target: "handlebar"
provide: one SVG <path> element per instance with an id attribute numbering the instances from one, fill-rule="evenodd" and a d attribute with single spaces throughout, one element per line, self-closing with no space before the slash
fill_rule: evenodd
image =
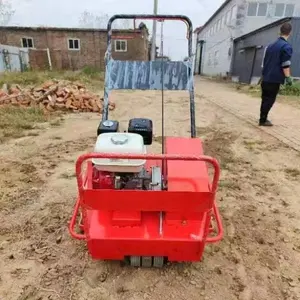
<path id="1" fill-rule="evenodd" d="M 82 170 L 82 164 L 89 159 L 102 159 L 100 158 L 109 159 L 133 159 L 144 160 L 142 159 L 151 160 L 159 160 L 182 161 L 180 160 L 189 161 L 200 161 L 208 163 L 212 165 L 214 169 L 214 174 L 213 181 L 211 185 L 211 192 L 214 193 L 216 192 L 220 175 L 220 167 L 218 161 L 214 158 L 207 156 L 192 156 L 170 155 L 161 155 L 163 154 L 155 155 L 139 155 L 123 154 L 101 153 L 87 153 L 89 154 L 84 154 L 79 157 L 76 162 L 76 174 L 79 192 L 79 194 L 69 226 L 69 230 L 71 235 L 75 238 L 81 240 L 86 239 L 86 235 L 76 233 L 74 229 L 75 227 L 76 219 L 81 203 L 81 196 L 83 192 L 84 188 L 84 183 L 81 172 Z M 216 220 L 218 231 L 217 236 L 208 236 L 206 242 L 209 243 L 214 243 L 222 239 L 223 235 L 223 228 L 219 211 L 215 203 L 214 202 L 213 209 L 213 214 Z"/>
<path id="2" fill-rule="evenodd" d="M 212 165 L 214 169 L 214 174 L 213 181 L 211 185 L 211 192 L 214 193 L 216 192 L 220 175 L 220 167 L 218 161 L 214 158 L 207 156 L 196 156 L 180 155 L 160 154 L 156 154 L 148 155 L 150 154 L 142 155 L 123 154 L 103 153 L 87 153 L 89 154 L 84 154 L 80 156 L 77 160 L 76 165 L 76 171 L 77 181 L 80 194 L 83 186 L 83 180 L 81 174 L 82 163 L 89 159 L 127 159 L 146 160 L 179 161 L 200 161 L 208 163 Z"/>
<path id="3" fill-rule="evenodd" d="M 193 26 L 191 21 L 187 16 L 181 15 L 160 15 L 134 14 L 117 14 L 115 15 L 114 15 L 109 19 L 107 27 L 108 37 L 107 43 L 110 44 L 112 35 L 112 24 L 115 20 L 120 19 L 134 19 L 155 20 L 160 21 L 169 20 L 174 21 L 178 20 L 179 21 L 183 21 L 187 26 L 188 32 L 187 36 L 188 40 L 188 53 L 190 58 L 192 55 L 192 46 Z"/>

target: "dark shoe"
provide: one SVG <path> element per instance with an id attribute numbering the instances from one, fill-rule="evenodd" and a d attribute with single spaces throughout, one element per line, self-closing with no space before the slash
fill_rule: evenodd
<path id="1" fill-rule="evenodd" d="M 274 125 L 268 120 L 264 121 L 265 122 L 261 121 L 259 122 L 259 126 L 269 126 L 269 127 Z"/>

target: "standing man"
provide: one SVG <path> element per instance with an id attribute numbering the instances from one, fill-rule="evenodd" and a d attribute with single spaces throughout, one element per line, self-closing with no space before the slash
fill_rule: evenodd
<path id="1" fill-rule="evenodd" d="M 286 23 L 281 26 L 280 31 L 280 37 L 273 43 L 268 46 L 266 50 L 265 55 L 263 62 L 262 79 L 261 87 L 262 89 L 262 100 L 261 104 L 259 126 L 274 126 L 268 119 L 268 115 L 272 107 L 276 100 L 277 94 L 279 93 L 280 85 L 285 83 L 288 85 L 292 85 L 293 81 L 292 80 L 290 69 L 293 50 L 291 45 L 287 41 L 292 31 L 292 27 L 290 23 Z"/>

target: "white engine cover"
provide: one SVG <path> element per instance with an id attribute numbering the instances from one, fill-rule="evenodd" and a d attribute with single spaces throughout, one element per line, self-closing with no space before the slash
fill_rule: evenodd
<path id="1" fill-rule="evenodd" d="M 103 153 L 126 154 L 135 154 L 139 155 L 146 154 L 146 147 L 144 144 L 143 138 L 141 135 L 134 133 L 103 133 L 98 136 L 94 150 L 95 153 Z M 141 171 L 146 161 L 146 160 L 115 159 L 114 159 L 91 159 L 97 169 L 103 171 L 115 172 L 138 173 Z"/>

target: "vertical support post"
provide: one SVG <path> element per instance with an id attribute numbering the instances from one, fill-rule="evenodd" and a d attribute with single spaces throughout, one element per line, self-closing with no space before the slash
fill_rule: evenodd
<path id="1" fill-rule="evenodd" d="M 191 129 L 191 138 L 196 138 L 197 134 L 196 135 L 196 130 L 195 111 L 195 99 L 194 86 L 193 79 L 194 81 L 193 70 L 193 56 L 192 47 L 193 47 L 192 43 L 193 29 L 192 24 L 188 24 L 188 46 L 189 64 L 189 68 L 188 70 L 189 74 L 188 74 L 191 79 L 190 86 L 189 85 L 190 105 L 190 109 Z"/>
<path id="2" fill-rule="evenodd" d="M 204 40 L 201 40 L 199 41 L 200 45 L 200 55 L 199 59 L 198 74 L 201 75 L 202 75 L 202 66 L 203 52 Z M 198 46 L 198 43 L 197 44 Z"/>
<path id="3" fill-rule="evenodd" d="M 157 20 L 153 20 L 152 40 L 151 49 L 151 61 L 153 61 L 155 60 L 156 52 L 156 36 L 157 24 Z M 158 0 L 154 0 L 154 15 L 156 16 L 158 12 Z"/>
<path id="4" fill-rule="evenodd" d="M 49 70 L 52 71 L 52 63 L 51 59 L 50 50 L 49 48 L 46 49 L 47 53 L 48 60 L 49 66 Z"/>

